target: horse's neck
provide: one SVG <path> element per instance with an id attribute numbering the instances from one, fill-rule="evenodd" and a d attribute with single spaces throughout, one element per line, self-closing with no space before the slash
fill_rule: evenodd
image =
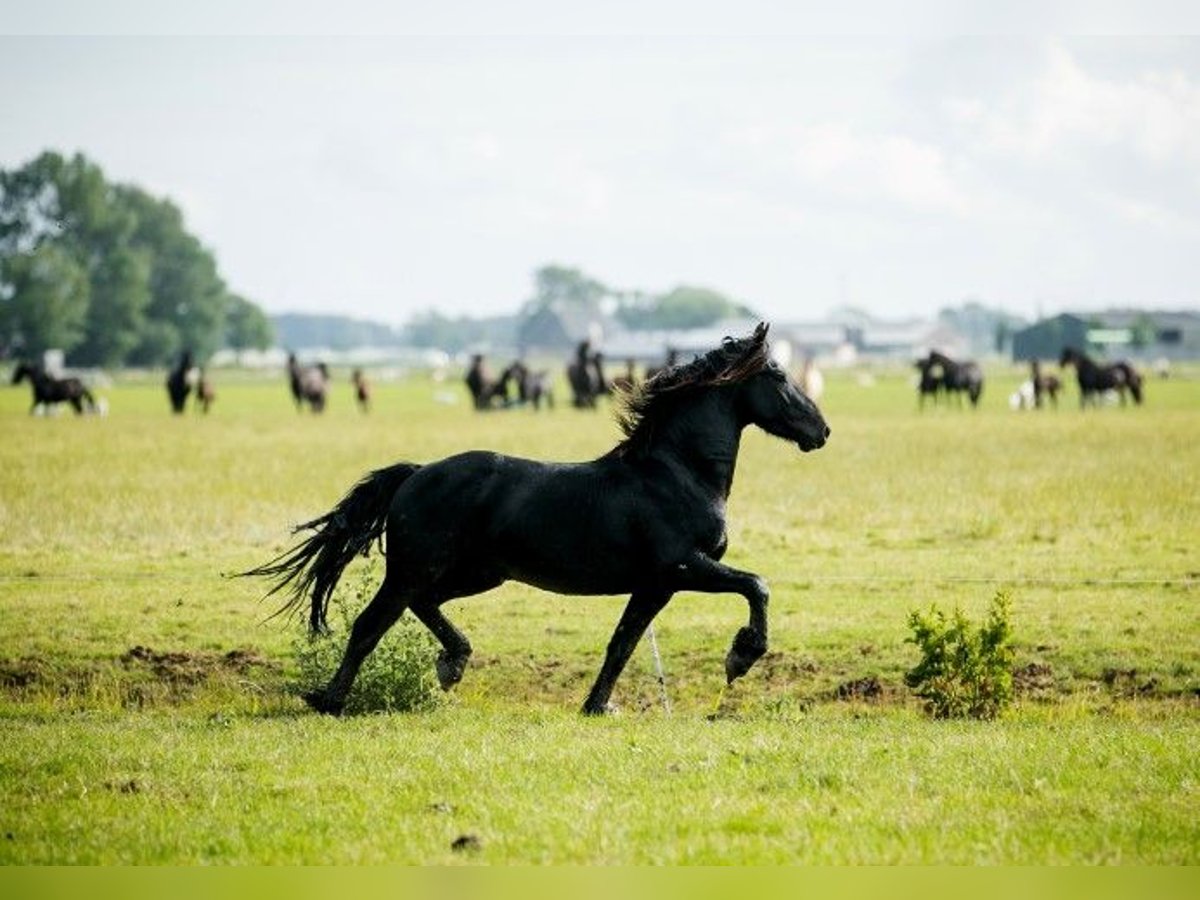
<path id="1" fill-rule="evenodd" d="M 723 497 L 728 497 L 733 481 L 743 425 L 737 418 L 731 393 L 723 391 L 705 391 L 693 401 L 681 404 L 672 414 L 657 426 L 651 454 L 673 458 L 681 462 L 703 482 Z"/>

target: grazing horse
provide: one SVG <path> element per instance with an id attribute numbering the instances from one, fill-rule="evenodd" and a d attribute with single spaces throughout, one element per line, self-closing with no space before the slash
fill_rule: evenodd
<path id="1" fill-rule="evenodd" d="M 928 357 L 928 364 L 940 366 L 942 374 L 942 385 L 948 396 L 953 394 L 961 406 L 961 394 L 966 391 L 973 409 L 977 406 L 983 387 L 983 376 L 980 367 L 973 361 L 957 362 L 937 351 L 931 351 Z"/>
<path id="2" fill-rule="evenodd" d="M 196 388 L 195 408 L 204 414 L 207 415 L 216 396 L 215 391 L 203 368 L 199 369 Z"/>
<path id="3" fill-rule="evenodd" d="M 1125 405 L 1125 391 L 1129 391 L 1137 405 L 1143 402 L 1143 390 L 1142 377 L 1128 361 L 1121 361 L 1105 366 L 1098 365 L 1085 354 L 1072 347 L 1064 347 L 1060 359 L 1060 366 L 1074 365 L 1080 390 L 1080 405 L 1082 409 L 1089 401 L 1094 405 L 1098 404 L 1100 395 L 1105 391 L 1114 390 L 1118 392 L 1121 404 Z"/>
<path id="4" fill-rule="evenodd" d="M 596 408 L 596 397 L 602 392 L 594 375 L 595 365 L 594 358 L 590 350 L 590 342 L 586 340 L 579 343 L 575 357 L 568 365 L 566 371 L 567 379 L 572 391 L 573 405 L 577 408 Z"/>
<path id="5" fill-rule="evenodd" d="M 178 365 L 170 371 L 166 380 L 166 387 L 172 410 L 176 414 L 183 414 L 188 396 L 191 391 L 191 385 L 189 378 L 193 368 L 193 361 L 191 352 L 185 350 L 181 355 Z"/>
<path id="6" fill-rule="evenodd" d="M 488 373 L 481 354 L 472 354 L 470 366 L 464 380 L 471 395 L 474 407 L 479 411 L 487 411 L 497 408 L 497 402 L 500 408 L 509 407 L 508 386 L 513 377 L 512 366 L 504 370 L 499 379 L 492 380 Z"/>
<path id="7" fill-rule="evenodd" d="M 370 412 L 371 400 L 371 386 L 361 369 L 355 368 L 352 373 L 351 379 L 355 390 L 355 398 L 358 406 L 361 412 L 366 413 Z"/>
<path id="8" fill-rule="evenodd" d="M 39 406 L 44 406 L 48 412 L 51 406 L 64 402 L 70 403 L 78 415 L 86 411 L 95 412 L 97 407 L 93 396 L 78 378 L 70 377 L 59 380 L 47 374 L 41 366 L 23 362 L 18 365 L 14 371 L 11 383 L 15 385 L 20 383 L 26 378 L 30 379 L 33 395 L 33 402 L 30 409 L 30 414 L 35 413 Z"/>
<path id="9" fill-rule="evenodd" d="M 1043 405 L 1043 397 L 1048 395 L 1054 408 L 1057 409 L 1057 397 L 1062 385 L 1060 379 L 1052 374 L 1042 375 L 1039 361 L 1035 359 L 1031 363 L 1031 381 L 1034 399 L 1034 407 L 1040 409 Z"/>
<path id="10" fill-rule="evenodd" d="M 441 686 L 448 690 L 461 679 L 472 648 L 468 640 L 440 611 L 446 601 L 485 592 L 511 579 L 567 595 L 631 594 L 583 708 L 584 714 L 604 714 L 615 683 L 644 631 L 677 591 L 742 594 L 749 606 L 749 623 L 736 633 L 724 664 L 728 683 L 745 674 L 767 649 L 767 585 L 760 576 L 721 564 L 727 545 L 725 513 L 743 429 L 752 424 L 809 452 L 823 446 L 830 432 L 819 410 L 770 357 L 765 323 L 749 337 L 729 340 L 688 365 L 666 372 L 630 399 L 620 422 L 625 437 L 610 452 L 590 462 L 546 463 L 475 450 L 425 465 L 402 462 L 368 473 L 331 511 L 300 527 L 315 532 L 295 547 L 245 574 L 275 578 L 272 592 L 290 588 L 284 611 L 308 605 L 311 630 L 322 631 L 329 598 L 347 564 L 386 536 L 386 573 L 377 593 L 355 621 L 340 668 L 324 688 L 305 697 L 311 707 L 323 713 L 339 714 L 363 660 L 407 608 L 443 645 L 435 666 Z"/>
<path id="11" fill-rule="evenodd" d="M 300 367 L 294 352 L 288 356 L 288 368 L 291 390 L 297 410 L 302 411 L 304 403 L 308 403 L 313 413 L 322 413 L 325 407 L 328 384 L 330 378 L 328 368 L 324 362 L 320 362 L 310 367 Z"/>
<path id="12" fill-rule="evenodd" d="M 914 365 L 920 374 L 918 384 L 919 408 L 923 410 L 926 398 L 931 396 L 935 406 L 937 405 L 938 397 L 943 387 L 943 380 L 940 372 L 934 373 L 934 364 L 927 358 L 917 359 Z"/>
<path id="13" fill-rule="evenodd" d="M 519 405 L 531 404 L 535 410 L 540 410 L 542 403 L 546 403 L 548 409 L 554 409 L 554 399 L 548 371 L 544 370 L 533 372 L 520 360 L 515 360 L 501 376 L 501 381 L 513 380 L 516 384 Z"/>

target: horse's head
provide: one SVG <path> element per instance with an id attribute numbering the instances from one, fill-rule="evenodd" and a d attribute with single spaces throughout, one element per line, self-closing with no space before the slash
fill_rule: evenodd
<path id="1" fill-rule="evenodd" d="M 1064 347 L 1061 353 L 1059 363 L 1060 367 L 1066 366 L 1075 363 L 1078 357 L 1078 351 L 1071 347 Z"/>
<path id="2" fill-rule="evenodd" d="M 801 451 L 806 452 L 823 447 L 831 431 L 816 405 L 800 388 L 780 365 L 771 358 L 759 370 L 739 384 L 737 403 L 744 421 L 756 425 L 771 434 L 797 444 Z M 765 351 L 767 325 L 760 325 L 754 335 L 754 340 L 762 343 Z"/>
<path id="3" fill-rule="evenodd" d="M 28 363 L 22 362 L 15 367 L 10 384 L 16 385 L 20 383 L 27 377 L 32 377 L 32 369 Z"/>

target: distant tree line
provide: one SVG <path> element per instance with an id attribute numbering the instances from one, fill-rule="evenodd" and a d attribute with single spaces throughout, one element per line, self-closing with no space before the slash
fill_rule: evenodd
<path id="1" fill-rule="evenodd" d="M 453 352 L 484 343 L 503 344 L 514 342 L 522 321 L 547 309 L 577 313 L 590 318 L 612 318 L 631 330 L 659 330 L 703 327 L 728 318 L 755 317 L 753 310 L 712 289 L 689 286 L 678 286 L 664 293 L 615 289 L 573 267 L 546 265 L 534 271 L 532 296 L 524 302 L 516 315 L 481 318 L 465 316 L 449 317 L 432 310 L 411 318 L 401 332 L 404 342 L 417 346 L 442 348 Z"/>
<path id="2" fill-rule="evenodd" d="M 221 347 L 266 349 L 272 342 L 272 325 L 258 306 L 226 288 L 212 254 L 185 227 L 181 211 L 169 200 L 155 197 L 135 186 L 107 181 L 100 167 L 79 153 L 70 159 L 48 151 L 20 168 L 0 171 L 0 353 L 34 355 L 51 348 L 61 348 L 73 365 L 156 365 L 171 361 L 186 347 L 201 361 Z"/>

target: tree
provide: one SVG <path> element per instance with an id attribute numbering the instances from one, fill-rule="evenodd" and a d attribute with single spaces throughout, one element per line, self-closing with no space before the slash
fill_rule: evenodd
<path id="1" fill-rule="evenodd" d="M 580 270 L 551 264 L 535 271 L 535 295 L 522 307 L 522 315 L 528 316 L 545 309 L 560 305 L 597 312 L 604 298 L 611 295 L 611 291 L 603 284 L 584 275 Z"/>
<path id="2" fill-rule="evenodd" d="M 702 287 L 680 286 L 662 295 L 635 295 L 631 298 L 623 298 L 617 312 L 618 318 L 629 327 L 635 329 L 688 329 L 711 325 L 723 319 L 735 317 L 754 317 L 753 311 L 717 291 Z"/>
<path id="3" fill-rule="evenodd" d="M 123 364 L 139 342 L 145 326 L 145 312 L 151 297 L 149 278 L 151 263 L 149 253 L 122 246 L 97 261 L 91 277 L 91 300 L 85 325 L 85 338 L 73 355 L 79 362 L 90 365 L 113 366 Z"/>
<path id="4" fill-rule="evenodd" d="M 230 294 L 226 314 L 226 345 L 237 351 L 252 349 L 264 350 L 271 346 L 274 335 L 274 331 L 270 321 L 260 308 L 239 295 Z"/>
<path id="5" fill-rule="evenodd" d="M 84 338 L 84 323 L 88 312 L 89 286 L 85 271 L 64 249 L 52 244 L 43 244 L 30 252 L 8 256 L 0 260 L 0 281 L 4 286 L 0 308 L 0 332 L 6 345 L 19 346 L 26 355 L 39 355 L 47 349 L 58 348 L 69 351 Z"/>
<path id="6" fill-rule="evenodd" d="M 269 324 L 249 301 L 229 294 L 212 255 L 185 227 L 181 211 L 168 200 L 154 197 L 135 186 L 109 183 L 99 167 L 80 154 L 68 159 L 49 150 L 18 169 L 0 172 L 0 329 L 0 346 L 20 338 L 31 345 L 44 343 L 53 332 L 55 345 L 68 349 L 72 362 L 101 365 L 166 363 L 186 346 L 202 359 L 233 338 L 253 346 L 269 338 Z M 50 305 L 38 312 L 30 307 L 32 296 L 47 298 L 47 277 L 61 278 Z M 50 246 L 56 254 L 42 254 Z"/>

